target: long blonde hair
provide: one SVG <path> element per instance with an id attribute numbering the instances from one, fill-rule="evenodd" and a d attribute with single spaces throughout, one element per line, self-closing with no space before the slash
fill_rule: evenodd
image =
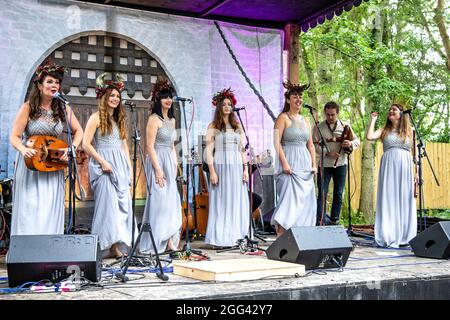
<path id="1" fill-rule="evenodd" d="M 122 104 L 122 99 L 120 93 L 117 89 L 112 88 L 108 88 L 105 93 L 101 98 L 98 105 L 99 118 L 100 122 L 99 128 L 102 135 L 105 135 L 106 133 L 111 134 L 112 130 L 112 122 L 107 110 L 108 110 L 108 100 L 114 90 L 119 92 L 120 101 L 118 106 L 114 110 L 112 117 L 117 124 L 120 132 L 120 139 L 127 139 L 127 133 L 125 119 L 125 113 L 124 108 Z"/>
<path id="2" fill-rule="evenodd" d="M 393 103 L 390 107 L 394 106 L 398 108 L 401 112 L 400 122 L 399 129 L 399 135 L 403 142 L 407 139 L 406 138 L 412 139 L 412 128 L 410 122 L 409 116 L 407 116 L 403 114 L 404 108 L 403 106 L 397 103 Z M 381 138 L 383 140 L 387 134 L 394 130 L 393 125 L 393 124 L 389 119 L 389 115 L 388 113 L 387 119 L 382 131 Z"/>

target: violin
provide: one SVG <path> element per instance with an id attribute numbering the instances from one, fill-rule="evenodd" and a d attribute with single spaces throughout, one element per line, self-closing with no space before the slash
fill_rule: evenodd
<path id="1" fill-rule="evenodd" d="M 68 162 L 59 159 L 64 154 L 65 150 L 68 146 L 66 142 L 51 136 L 35 135 L 30 137 L 26 143 L 26 147 L 31 148 L 37 151 L 33 157 L 29 158 L 25 158 L 25 163 L 28 168 L 35 171 L 48 172 L 63 170 L 68 166 Z M 88 159 L 85 152 L 81 150 L 76 152 L 77 164 L 81 164 Z"/>
<path id="2" fill-rule="evenodd" d="M 342 143 L 344 140 L 348 140 L 350 141 L 354 140 L 354 136 L 352 131 L 349 125 L 345 125 L 341 136 L 336 140 L 341 142 L 341 146 L 338 153 L 341 154 L 342 151 L 344 151 L 344 153 L 348 155 L 352 153 L 353 152 L 353 148 L 351 147 L 342 147 Z M 334 167 L 335 169 L 337 164 L 339 157 L 335 160 Z"/>

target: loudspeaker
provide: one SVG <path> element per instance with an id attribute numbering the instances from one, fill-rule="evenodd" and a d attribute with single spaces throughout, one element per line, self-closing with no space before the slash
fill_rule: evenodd
<path id="1" fill-rule="evenodd" d="M 352 244 L 345 230 L 342 226 L 317 226 L 313 227 L 294 227 L 286 231 L 267 249 L 266 254 L 269 259 L 301 264 L 305 265 L 305 270 L 344 267 L 353 248 Z"/>
<path id="2" fill-rule="evenodd" d="M 450 221 L 445 221 L 443 222 L 439 222 L 430 227 L 419 234 L 409 242 L 413 252 L 416 256 L 429 258 L 446 259 L 450 257 Z"/>
<path id="3" fill-rule="evenodd" d="M 10 246 L 7 256 L 7 267 L 9 286 L 14 287 L 21 285 L 27 282 L 35 282 L 46 279 L 56 282 L 63 280 L 79 270 L 79 276 L 89 279 L 90 281 L 97 282 L 101 279 L 101 262 L 102 260 L 100 246 L 98 240 L 98 235 L 16 235 L 11 237 Z"/>

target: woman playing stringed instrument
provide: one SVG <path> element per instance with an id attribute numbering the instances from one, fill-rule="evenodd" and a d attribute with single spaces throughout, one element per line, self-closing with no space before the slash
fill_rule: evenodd
<path id="1" fill-rule="evenodd" d="M 14 186 L 11 235 L 58 234 L 64 234 L 64 202 L 65 188 L 63 171 L 44 172 L 31 170 L 26 167 L 24 158 L 30 158 L 36 155 L 37 151 L 25 145 L 29 137 L 37 135 L 43 135 L 57 137 L 62 134 L 65 116 L 58 100 L 53 98 L 54 94 L 60 91 L 64 73 L 64 67 L 56 65 L 52 61 L 48 60 L 36 70 L 36 77 L 28 100 L 21 107 L 15 119 L 10 137 L 10 142 L 13 147 L 20 152 L 17 157 L 14 178 Z M 77 119 L 69 106 L 65 106 L 73 137 L 72 144 L 76 147 L 81 143 L 83 131 Z M 67 149 L 65 148 L 59 160 L 68 161 Z"/>

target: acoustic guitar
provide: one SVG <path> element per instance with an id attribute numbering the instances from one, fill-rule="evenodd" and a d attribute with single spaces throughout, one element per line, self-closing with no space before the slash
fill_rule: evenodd
<path id="1" fill-rule="evenodd" d="M 178 175 L 176 179 L 177 183 L 179 189 L 182 189 L 182 192 L 183 196 L 181 210 L 182 222 L 181 237 L 185 234 L 186 226 L 186 209 L 187 211 L 187 224 L 189 232 L 193 231 L 195 227 L 194 218 L 191 211 L 190 207 L 188 206 L 187 193 L 187 187 L 186 182 L 184 179 L 182 170 L 182 166 L 181 164 L 177 166 Z"/>
<path id="2" fill-rule="evenodd" d="M 198 169 L 199 183 L 200 192 L 196 195 L 195 194 L 196 211 L 197 225 L 197 229 L 200 235 L 204 236 L 206 233 L 209 211 L 209 195 L 206 174 L 202 167 L 202 165 L 198 165 Z"/>

